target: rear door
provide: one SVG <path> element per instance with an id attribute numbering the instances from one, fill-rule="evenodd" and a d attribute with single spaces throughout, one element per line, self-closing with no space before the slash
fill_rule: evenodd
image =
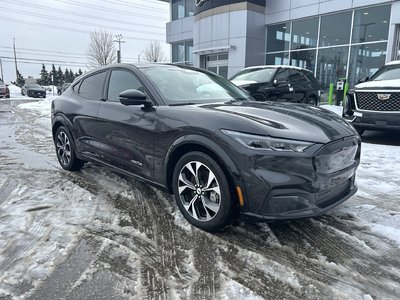
<path id="1" fill-rule="evenodd" d="M 293 101 L 298 103 L 303 102 L 307 99 L 307 90 L 310 89 L 308 81 L 304 74 L 301 70 L 291 69 L 290 70 L 289 82 L 293 90 L 292 89 L 293 97 Z"/>
<path id="2" fill-rule="evenodd" d="M 73 125 L 73 133 L 76 140 L 77 151 L 92 156 L 97 156 L 99 144 L 95 137 L 98 136 L 98 125 L 97 116 L 100 106 L 101 99 L 103 99 L 104 85 L 107 73 L 106 71 L 102 71 L 89 76 L 84 79 L 73 87 L 74 97 L 69 97 L 68 103 L 65 104 L 63 108 Z"/>
<path id="3" fill-rule="evenodd" d="M 102 157 L 105 161 L 126 171 L 132 172 L 141 177 L 148 179 L 153 177 L 153 164 L 155 136 L 155 128 L 156 106 L 146 108 L 142 105 L 133 106 L 126 106 L 120 103 L 119 98 L 119 94 L 124 91 L 130 89 L 136 89 L 149 95 L 146 88 L 133 71 L 121 68 L 116 68 L 111 71 L 109 75 L 108 84 L 104 101 L 102 101 L 98 115 L 99 122 L 98 126 L 101 133 L 98 138 L 102 145 Z"/>

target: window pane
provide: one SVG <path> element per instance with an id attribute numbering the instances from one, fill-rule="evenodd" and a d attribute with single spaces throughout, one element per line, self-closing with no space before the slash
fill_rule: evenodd
<path id="1" fill-rule="evenodd" d="M 372 44 L 364 45 L 352 46 L 351 51 L 349 71 L 349 83 L 351 87 L 357 84 L 360 79 L 367 76 L 371 77 L 377 70 L 385 64 L 387 43 L 385 42 L 383 43 Z"/>
<path id="2" fill-rule="evenodd" d="M 313 48 L 317 46 L 318 30 L 318 22 L 319 22 L 318 18 L 314 18 L 305 20 L 293 22 L 292 37 L 292 44 L 291 49 L 300 49 Z"/>
<path id="3" fill-rule="evenodd" d="M 184 43 L 173 43 L 172 46 L 172 62 L 184 62 L 185 60 L 185 56 L 184 58 L 185 52 L 185 48 Z"/>
<path id="4" fill-rule="evenodd" d="M 119 94 L 124 91 L 130 89 L 137 89 L 144 93 L 144 89 L 141 83 L 132 73 L 125 71 L 119 70 L 115 70 L 117 71 L 112 71 L 110 79 L 108 94 L 108 99 L 112 101 L 119 101 Z"/>
<path id="5" fill-rule="evenodd" d="M 185 14 L 184 4 L 184 0 L 172 0 L 172 19 L 173 21 L 181 18 L 184 18 Z"/>
<path id="6" fill-rule="evenodd" d="M 226 66 L 220 66 L 219 69 L 219 75 L 225 78 L 226 80 L 228 76 L 228 67 Z"/>
<path id="7" fill-rule="evenodd" d="M 185 15 L 186 17 L 193 16 L 194 14 L 194 1 L 192 0 L 185 0 Z"/>
<path id="8" fill-rule="evenodd" d="M 185 44 L 185 63 L 191 65 L 193 65 L 193 53 L 192 55 L 193 47 L 193 42 L 192 40 L 190 41 L 186 41 Z"/>
<path id="9" fill-rule="evenodd" d="M 358 43 L 383 40 L 388 40 L 389 25 L 390 15 L 390 5 L 384 5 L 386 6 L 372 7 L 363 9 L 355 11 L 354 20 L 353 35 L 352 39 L 353 43 Z"/>
<path id="10" fill-rule="evenodd" d="M 336 83 L 339 78 L 346 77 L 346 68 L 348 56 L 349 46 L 343 47 L 337 47 L 325 49 L 320 49 L 318 56 L 318 64 L 316 78 L 321 84 L 322 90 L 323 88 L 326 92 L 329 88 L 330 83 L 336 84 Z"/>
<path id="11" fill-rule="evenodd" d="M 79 93 L 82 97 L 95 100 L 100 100 L 102 97 L 104 82 L 106 74 L 106 72 L 101 72 L 84 79 L 79 89 Z"/>
<path id="12" fill-rule="evenodd" d="M 305 75 L 304 75 L 302 71 L 290 69 L 289 72 L 289 83 L 293 84 L 297 84 L 297 85 L 301 84 L 305 84 L 307 83 L 307 79 Z"/>
<path id="13" fill-rule="evenodd" d="M 287 52 L 283 52 L 285 53 L 267 54 L 266 57 L 266 65 L 289 65 L 289 53 Z"/>
<path id="14" fill-rule="evenodd" d="M 352 12 L 343 12 L 343 13 L 331 15 L 323 16 L 321 18 L 321 25 L 320 40 L 319 44 L 321 47 L 326 46 L 349 44 L 350 37 L 351 25 Z"/>
<path id="15" fill-rule="evenodd" d="M 289 50 L 290 34 L 290 23 L 288 22 L 289 23 L 284 23 L 276 25 L 268 26 L 267 31 L 267 52 L 273 52 L 278 51 Z"/>
<path id="16" fill-rule="evenodd" d="M 291 65 L 307 69 L 313 72 L 314 72 L 315 66 L 316 50 L 307 50 L 305 51 L 295 51 L 291 52 Z"/>

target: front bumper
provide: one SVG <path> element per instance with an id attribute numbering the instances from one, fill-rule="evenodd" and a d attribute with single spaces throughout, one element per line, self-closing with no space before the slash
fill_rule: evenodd
<path id="1" fill-rule="evenodd" d="M 400 130 L 400 112 L 392 112 L 388 113 L 380 112 L 370 112 L 354 110 L 352 112 L 352 116 L 345 116 L 345 119 L 355 127 L 368 130 L 368 129 L 373 130 L 384 130 L 391 129 Z"/>
<path id="2" fill-rule="evenodd" d="M 247 170 L 243 163 L 239 168 L 245 191 L 245 204 L 241 211 L 242 215 L 263 220 L 286 220 L 317 216 L 338 205 L 356 193 L 357 189 L 355 182 L 356 170 L 359 164 L 361 145 L 358 135 L 345 139 L 312 149 L 308 153 L 291 155 L 285 154 L 278 156 L 274 153 L 262 156 L 257 155 L 249 158 Z M 347 147 L 350 142 L 358 144 L 351 164 L 330 172 L 317 170 L 315 160 L 321 154 L 325 156 L 330 153 L 336 153 Z"/>

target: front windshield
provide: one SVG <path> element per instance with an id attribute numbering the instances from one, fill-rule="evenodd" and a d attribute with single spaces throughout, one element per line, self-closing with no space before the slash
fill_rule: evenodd
<path id="1" fill-rule="evenodd" d="M 37 84 L 29 84 L 28 87 L 31 88 L 41 88 L 41 86 Z"/>
<path id="2" fill-rule="evenodd" d="M 236 100 L 246 100 L 250 98 L 246 93 L 227 80 L 219 76 L 206 72 L 175 66 L 162 66 L 160 67 L 153 67 L 142 69 L 143 73 L 148 77 L 160 94 L 169 105 L 188 103 L 198 104 L 202 103 L 221 102 Z"/>
<path id="3" fill-rule="evenodd" d="M 387 80 L 400 79 L 400 64 L 398 65 L 388 65 L 383 67 L 376 72 L 371 78 L 371 80 L 378 81 L 383 80 Z"/>
<path id="4" fill-rule="evenodd" d="M 241 72 L 234 76 L 231 80 L 234 81 L 253 81 L 258 83 L 263 82 L 268 82 L 272 80 L 275 74 L 277 69 L 275 68 L 252 68 L 254 69 L 249 69 L 241 71 Z"/>

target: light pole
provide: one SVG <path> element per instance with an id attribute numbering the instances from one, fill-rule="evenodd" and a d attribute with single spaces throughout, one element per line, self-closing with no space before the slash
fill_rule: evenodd
<path id="1" fill-rule="evenodd" d="M 117 40 L 114 40 L 115 43 L 116 41 L 119 45 L 119 48 L 117 58 L 118 63 L 121 63 L 121 43 L 125 43 L 126 42 L 122 40 L 122 34 L 119 34 L 115 36 Z"/>
<path id="2" fill-rule="evenodd" d="M 3 71 L 2 60 L 0 57 L 0 61 L 1 75 L 1 79 L 4 83 Z"/>
<path id="3" fill-rule="evenodd" d="M 145 53 L 144 52 L 144 50 L 143 50 L 139 53 L 138 57 L 138 61 L 140 64 L 140 58 L 141 54 Z"/>

